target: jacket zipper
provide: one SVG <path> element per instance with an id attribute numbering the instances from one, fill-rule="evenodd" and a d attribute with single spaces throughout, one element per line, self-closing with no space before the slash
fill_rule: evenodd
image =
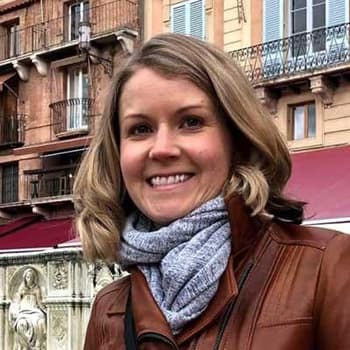
<path id="1" fill-rule="evenodd" d="M 158 333 L 157 333 L 150 332 L 142 334 L 138 339 L 138 342 L 141 342 L 142 340 L 149 339 L 154 339 L 159 340 L 165 343 L 170 346 L 171 346 L 171 348 L 175 350 L 179 350 L 178 346 L 170 339 L 163 335 Z"/>
<path id="2" fill-rule="evenodd" d="M 219 328 L 219 332 L 214 345 L 213 350 L 218 350 L 225 330 L 230 317 L 234 309 L 234 307 L 238 298 L 239 294 L 231 301 L 231 302 L 228 306 L 222 318 L 222 320 Z M 246 268 L 242 273 L 238 282 L 238 293 L 239 293 L 245 282 L 253 266 L 253 262 L 251 261 Z"/>

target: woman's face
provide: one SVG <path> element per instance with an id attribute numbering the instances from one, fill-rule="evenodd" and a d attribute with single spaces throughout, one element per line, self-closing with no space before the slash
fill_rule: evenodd
<path id="1" fill-rule="evenodd" d="M 28 270 L 25 275 L 25 280 L 28 285 L 31 285 L 34 281 L 34 272 L 32 270 Z"/>
<path id="2" fill-rule="evenodd" d="M 218 195 L 221 191 L 231 169 L 231 140 L 229 132 L 222 119 L 217 113 L 212 102 L 204 92 L 188 80 L 181 78 L 167 78 L 148 68 L 141 68 L 125 84 L 120 98 L 119 111 L 121 171 L 126 188 L 130 197 L 139 210 L 156 223 L 164 224 L 184 216 L 202 204 Z"/>

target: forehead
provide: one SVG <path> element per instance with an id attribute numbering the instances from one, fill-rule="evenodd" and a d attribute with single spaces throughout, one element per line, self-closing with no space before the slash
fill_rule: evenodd
<path id="1" fill-rule="evenodd" d="M 156 107 L 166 103 L 168 107 L 172 103 L 177 104 L 198 103 L 207 104 L 211 103 L 211 98 L 200 88 L 190 80 L 182 76 L 177 76 L 171 77 L 167 76 L 149 68 L 141 68 L 136 71 L 124 85 L 121 94 L 119 101 L 119 111 L 122 115 L 131 108 L 140 107 Z"/>

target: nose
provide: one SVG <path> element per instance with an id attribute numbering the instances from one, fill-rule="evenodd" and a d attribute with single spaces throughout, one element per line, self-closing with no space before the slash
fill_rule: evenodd
<path id="1" fill-rule="evenodd" d="M 176 136 L 168 128 L 164 127 L 159 129 L 154 135 L 153 142 L 150 149 L 149 154 L 149 158 L 153 160 L 164 160 L 178 157 L 180 154 L 180 149 L 177 144 L 176 140 Z"/>

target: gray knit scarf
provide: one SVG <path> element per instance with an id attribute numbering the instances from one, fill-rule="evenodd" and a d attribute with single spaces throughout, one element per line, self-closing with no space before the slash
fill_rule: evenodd
<path id="1" fill-rule="evenodd" d="M 186 324 L 200 315 L 206 308 L 218 289 L 219 281 L 227 265 L 231 250 L 230 229 L 227 212 L 223 198 L 219 196 L 207 202 L 186 216 L 172 222 L 168 225 L 156 228 L 150 220 L 140 213 L 133 213 L 127 219 L 125 228 L 122 235 L 121 254 L 122 264 L 126 266 L 136 264 L 144 275 L 154 298 L 165 316 L 174 334 L 178 334 Z"/>

